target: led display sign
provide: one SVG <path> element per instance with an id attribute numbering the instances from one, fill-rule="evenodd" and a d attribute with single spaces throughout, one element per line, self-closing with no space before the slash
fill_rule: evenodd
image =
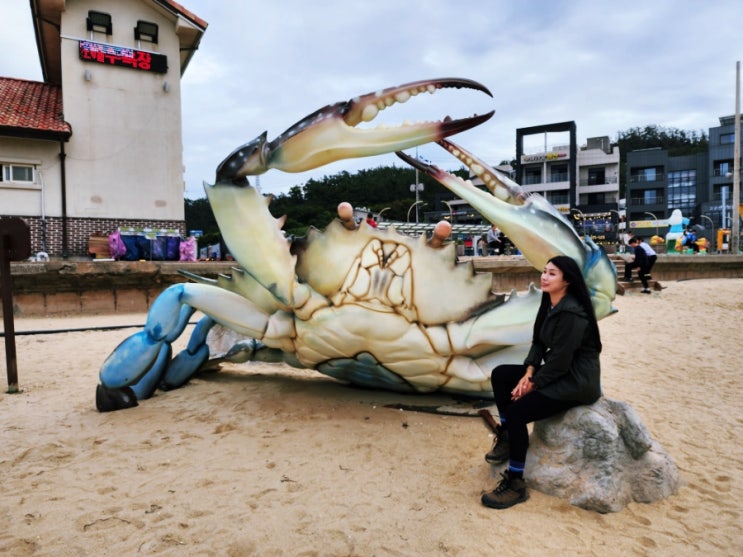
<path id="1" fill-rule="evenodd" d="M 88 41 L 79 41 L 79 56 L 81 60 L 98 63 L 126 67 L 139 70 L 158 73 L 167 73 L 167 58 L 165 55 L 152 53 L 124 47 L 110 45 Z"/>

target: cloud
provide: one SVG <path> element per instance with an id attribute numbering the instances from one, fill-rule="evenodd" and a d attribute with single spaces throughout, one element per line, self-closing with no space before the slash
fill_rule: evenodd
<path id="1" fill-rule="evenodd" d="M 328 104 L 381 88 L 424 78 L 456 76 L 478 80 L 493 90 L 494 98 L 463 94 L 441 95 L 441 101 L 418 98 L 388 116 L 415 119 L 434 119 L 451 112 L 454 117 L 495 109 L 497 114 L 487 123 L 456 138 L 464 146 L 493 163 L 514 157 L 516 128 L 573 120 L 577 123 L 579 141 L 649 124 L 699 131 L 718 125 L 718 117 L 734 112 L 735 62 L 741 58 L 738 22 L 743 21 L 743 1 L 727 0 L 703 3 L 680 0 L 626 0 L 618 4 L 588 0 L 524 2 L 478 0 L 456 3 L 446 0 L 377 0 L 369 2 L 282 0 L 229 2 L 182 0 L 182 4 L 210 24 L 185 74 L 182 87 L 185 177 L 188 196 L 202 196 L 202 180 L 211 181 L 217 164 L 235 148 L 267 130 L 271 139 L 308 113 Z M 0 75 L 40 79 L 28 3 L 14 2 L 4 8 L 0 48 L 14 56 L 2 56 Z M 280 193 L 313 177 L 401 162 L 392 155 L 344 161 L 308 173 L 286 174 L 273 169 L 259 179 L 264 192 Z M 449 169 L 461 166 L 435 145 L 419 147 L 419 155 Z"/>

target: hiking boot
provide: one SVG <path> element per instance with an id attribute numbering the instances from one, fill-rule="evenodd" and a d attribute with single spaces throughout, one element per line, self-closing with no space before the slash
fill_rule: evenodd
<path id="1" fill-rule="evenodd" d="M 481 500 L 482 504 L 490 508 L 500 509 L 504 509 L 525 501 L 529 498 L 526 487 L 526 484 L 523 478 L 513 478 L 508 470 L 502 473 L 502 480 L 493 492 L 482 494 Z"/>
<path id="2" fill-rule="evenodd" d="M 500 464 L 506 462 L 509 457 L 509 453 L 510 445 L 507 431 L 501 426 L 496 429 L 496 439 L 490 451 L 485 456 L 486 461 L 491 464 Z"/>

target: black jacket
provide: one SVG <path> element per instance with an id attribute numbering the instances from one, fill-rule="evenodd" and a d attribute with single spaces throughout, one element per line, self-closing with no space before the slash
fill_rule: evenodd
<path id="1" fill-rule="evenodd" d="M 547 397 L 562 400 L 572 400 L 587 404 L 595 402 L 601 395 L 600 377 L 599 340 L 589 326 L 589 321 L 584 309 L 569 293 L 549 312 L 536 339 L 534 340 L 524 363 L 535 367 L 536 371 L 533 377 L 535 387 Z"/>

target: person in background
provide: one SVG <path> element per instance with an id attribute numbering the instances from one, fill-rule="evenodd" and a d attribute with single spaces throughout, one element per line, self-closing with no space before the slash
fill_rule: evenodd
<path id="1" fill-rule="evenodd" d="M 366 218 L 366 222 L 369 226 L 373 228 L 377 228 L 378 226 L 376 221 L 374 218 L 372 212 L 368 213 Z"/>
<path id="2" fill-rule="evenodd" d="M 483 256 L 487 255 L 488 248 L 487 244 L 486 235 L 481 235 L 478 239 L 477 243 L 478 251 L 478 255 Z"/>
<path id="3" fill-rule="evenodd" d="M 556 415 L 578 405 L 594 403 L 601 395 L 599 355 L 602 349 L 599 330 L 589 292 L 577 263 L 568 256 L 554 256 L 545 266 L 541 276 L 542 299 L 533 328 L 533 340 L 528 354 L 523 364 L 508 364 L 497 366 L 491 373 L 493 393 L 500 417 L 494 446 L 484 457 L 491 464 L 509 463 L 501 481 L 494 491 L 482 495 L 482 504 L 491 508 L 504 509 L 527 500 L 528 495 L 523 477 L 529 441 L 527 424 Z"/>
<path id="4" fill-rule="evenodd" d="M 639 241 L 639 245 L 645 252 L 647 256 L 648 260 L 646 275 L 649 276 L 655 263 L 657 260 L 657 255 L 654 249 L 646 242 L 640 237 L 638 237 Z"/>
<path id="5" fill-rule="evenodd" d="M 633 260 L 625 263 L 624 280 L 628 282 L 632 282 L 632 269 L 637 268 L 639 277 L 643 286 L 642 293 L 647 294 L 651 293 L 649 286 L 647 275 L 649 273 L 650 265 L 648 253 L 640 244 L 645 243 L 637 236 L 633 236 L 628 243 L 634 254 Z M 648 248 L 655 253 L 648 244 Z"/>
<path id="6" fill-rule="evenodd" d="M 486 234 L 486 240 L 488 248 L 488 255 L 494 255 L 502 253 L 502 245 L 500 237 L 500 231 L 494 223 Z"/>
<path id="7" fill-rule="evenodd" d="M 695 254 L 699 252 L 699 247 L 697 243 L 697 237 L 693 229 L 689 229 L 686 234 L 685 245 L 693 250 Z"/>

